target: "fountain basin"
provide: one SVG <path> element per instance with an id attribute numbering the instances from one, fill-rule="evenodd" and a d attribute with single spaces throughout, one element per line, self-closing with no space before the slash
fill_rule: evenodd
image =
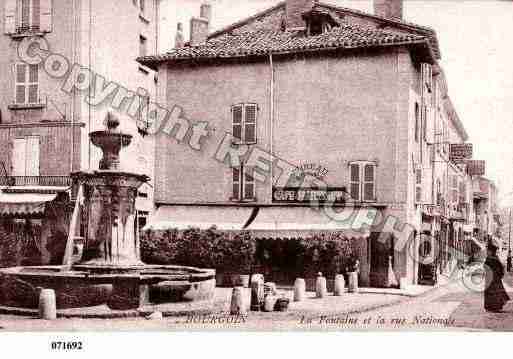
<path id="1" fill-rule="evenodd" d="M 34 309 L 38 308 L 39 293 L 42 288 L 55 290 L 57 302 L 57 309 L 62 309 L 92 307 L 104 305 L 113 310 L 131 310 L 164 303 L 177 303 L 182 302 L 209 301 L 213 299 L 215 288 L 215 270 L 178 266 L 145 265 L 140 267 L 98 266 L 79 265 L 71 268 L 64 266 L 19 267 L 0 269 L 0 306 L 17 308 Z"/>

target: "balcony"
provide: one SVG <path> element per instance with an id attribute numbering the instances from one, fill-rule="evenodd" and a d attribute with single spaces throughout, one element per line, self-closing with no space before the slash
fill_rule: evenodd
<path id="1" fill-rule="evenodd" d="M 0 178 L 0 186 L 43 186 L 70 187 L 72 183 L 71 176 L 5 176 Z"/>

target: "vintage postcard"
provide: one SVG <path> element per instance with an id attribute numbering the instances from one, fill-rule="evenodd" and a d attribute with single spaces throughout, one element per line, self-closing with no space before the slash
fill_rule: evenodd
<path id="1" fill-rule="evenodd" d="M 513 12 L 512 1 L 322 0 L 1 0 L 0 15 L 0 332 L 183 331 L 291 332 L 394 331 L 513 331 L 513 284 L 511 240 L 511 211 L 513 207 L 513 149 L 509 135 L 512 131 L 513 76 L 511 39 Z M 51 350 L 81 351 L 81 341 L 52 341 Z"/>

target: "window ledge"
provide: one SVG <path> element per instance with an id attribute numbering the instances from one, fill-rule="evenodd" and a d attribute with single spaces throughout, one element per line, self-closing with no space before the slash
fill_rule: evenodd
<path id="1" fill-rule="evenodd" d="M 151 23 L 149 22 L 151 21 L 147 18 L 145 16 L 143 13 L 139 13 L 139 19 L 143 22 L 147 24 Z"/>
<path id="2" fill-rule="evenodd" d="M 45 36 L 46 32 L 36 31 L 37 32 L 25 31 L 23 32 L 10 34 L 11 38 L 16 39 L 22 39 L 28 37 L 35 37 L 33 36 L 41 37 Z"/>
<path id="3" fill-rule="evenodd" d="M 12 104 L 8 105 L 8 109 L 11 110 L 24 110 L 41 109 L 45 108 L 46 105 L 43 103 L 37 103 L 33 104 Z"/>
<path id="4" fill-rule="evenodd" d="M 245 203 L 253 203 L 257 202 L 257 200 L 256 198 L 250 199 L 242 199 L 242 200 L 234 198 L 230 198 L 230 200 L 231 202 L 244 204 Z"/>
<path id="5" fill-rule="evenodd" d="M 232 140 L 231 144 L 234 146 L 246 146 L 255 145 L 258 143 L 256 142 L 249 142 L 237 140 Z"/>

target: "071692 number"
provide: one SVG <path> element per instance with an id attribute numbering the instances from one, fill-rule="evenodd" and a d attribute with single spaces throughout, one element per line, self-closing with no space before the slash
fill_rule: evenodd
<path id="1" fill-rule="evenodd" d="M 68 342 L 60 341 L 52 341 L 51 344 L 51 350 L 62 350 L 67 351 L 78 350 L 82 350 L 83 348 L 83 343 L 80 341 L 72 341 Z"/>

